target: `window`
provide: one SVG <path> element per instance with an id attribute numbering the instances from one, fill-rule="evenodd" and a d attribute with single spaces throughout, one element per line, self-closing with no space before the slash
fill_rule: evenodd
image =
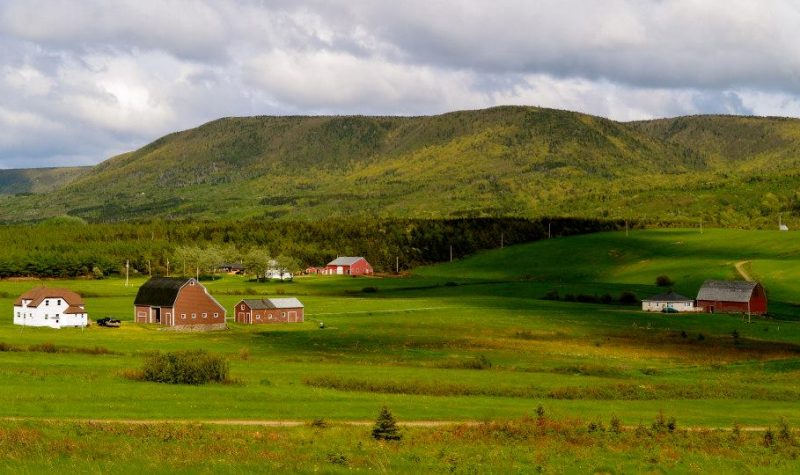
<path id="1" fill-rule="evenodd" d="M 261 315 L 256 315 L 256 319 L 259 320 L 261 319 Z"/>
<path id="2" fill-rule="evenodd" d="M 47 320 L 49 318 L 48 315 L 49 314 L 45 314 L 44 319 Z"/>
<path id="3" fill-rule="evenodd" d="M 45 300 L 45 305 L 48 306 L 49 306 L 49 300 Z"/>
<path id="4" fill-rule="evenodd" d="M 21 312 L 17 312 L 17 317 L 20 317 L 21 316 Z"/>
<path id="5" fill-rule="evenodd" d="M 286 316 L 286 312 L 282 312 L 281 315 L 282 318 L 285 318 Z"/>
<path id="6" fill-rule="evenodd" d="M 203 319 L 207 319 L 208 315 L 208 314 L 204 312 L 203 314 L 202 312 L 202 317 Z"/>
<path id="7" fill-rule="evenodd" d="M 243 304 L 239 307 L 243 310 L 245 309 L 245 305 Z"/>
<path id="8" fill-rule="evenodd" d="M 146 317 L 146 312 L 142 311 L 140 311 L 137 313 L 138 317 Z"/>
<path id="9" fill-rule="evenodd" d="M 214 312 L 216 313 L 213 314 L 214 318 L 218 318 L 219 317 L 219 313 Z"/>
<path id="10" fill-rule="evenodd" d="M 183 314 L 181 314 L 181 319 L 185 319 L 184 320 L 186 319 L 186 314 L 181 313 Z"/>
<path id="11" fill-rule="evenodd" d="M 196 319 L 197 318 L 197 314 L 196 313 L 192 313 L 191 316 L 192 319 Z"/>
<path id="12" fill-rule="evenodd" d="M 57 305 L 61 306 L 59 305 L 61 305 L 61 299 L 58 299 L 57 301 Z"/>

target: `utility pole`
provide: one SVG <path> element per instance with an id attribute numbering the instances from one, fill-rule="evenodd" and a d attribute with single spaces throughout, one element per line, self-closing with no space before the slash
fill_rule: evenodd
<path id="1" fill-rule="evenodd" d="M 628 223 L 627 218 L 625 221 L 625 229 L 626 237 L 629 236 Z"/>
<path id="2" fill-rule="evenodd" d="M 453 249 L 451 244 L 449 248 L 450 250 L 450 262 L 454 261 L 453 260 Z"/>
<path id="3" fill-rule="evenodd" d="M 126 260 L 126 277 L 125 286 L 128 287 L 129 285 L 129 260 Z"/>
<path id="4" fill-rule="evenodd" d="M 550 221 L 548 224 L 548 239 L 552 238 L 551 237 L 551 227 L 552 223 Z"/>
<path id="5" fill-rule="evenodd" d="M 148 271 L 149 277 L 152 277 L 152 272 L 150 259 L 148 259 L 147 262 L 148 267 Z"/>
<path id="6" fill-rule="evenodd" d="M 399 256 L 396 256 L 396 273 L 399 274 Z"/>
<path id="7" fill-rule="evenodd" d="M 501 246 L 500 246 L 502 250 L 504 247 L 504 234 L 505 233 L 501 232 L 501 238 L 500 242 Z"/>
<path id="8" fill-rule="evenodd" d="M 703 220 L 701 217 L 700 222 L 700 234 L 703 234 Z"/>
<path id="9" fill-rule="evenodd" d="M 169 260 L 168 258 L 166 261 L 166 276 L 169 277 L 169 269 L 170 265 Z"/>

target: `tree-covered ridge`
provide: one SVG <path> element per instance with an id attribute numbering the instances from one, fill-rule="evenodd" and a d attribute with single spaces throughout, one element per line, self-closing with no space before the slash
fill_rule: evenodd
<path id="1" fill-rule="evenodd" d="M 42 193 L 50 192 L 65 186 L 80 176 L 90 171 L 92 167 L 62 167 L 58 168 L 12 169 L 0 170 L 0 195 L 19 194 Z"/>
<path id="2" fill-rule="evenodd" d="M 717 116 L 702 116 L 624 123 L 573 112 L 531 107 L 501 107 L 424 117 L 252 117 L 220 119 L 193 129 L 168 135 L 140 149 L 108 160 L 65 187 L 46 196 L 0 197 L 0 220 L 8 222 L 32 221 L 67 214 L 98 222 L 159 218 L 276 218 L 286 220 L 360 216 L 395 218 L 512 217 L 532 218 L 556 215 L 585 218 L 607 218 L 687 224 L 701 222 L 726 226 L 751 227 L 773 226 L 780 212 L 793 227 L 798 206 L 797 167 L 800 154 L 800 121 L 793 119 Z"/>

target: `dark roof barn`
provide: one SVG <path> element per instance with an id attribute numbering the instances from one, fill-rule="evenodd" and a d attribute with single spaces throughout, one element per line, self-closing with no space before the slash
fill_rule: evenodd
<path id="1" fill-rule="evenodd" d="M 140 287 L 133 305 L 157 306 L 162 307 L 173 306 L 182 287 L 193 279 L 189 278 L 159 277 L 153 277 Z"/>

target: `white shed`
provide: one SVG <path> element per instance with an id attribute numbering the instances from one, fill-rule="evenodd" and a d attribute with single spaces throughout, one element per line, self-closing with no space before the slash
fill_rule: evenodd
<path id="1" fill-rule="evenodd" d="M 670 293 L 656 295 L 642 301 L 642 310 L 654 312 L 668 312 L 672 311 L 679 312 L 694 312 L 698 311 L 694 300 L 674 292 L 668 292 Z"/>

